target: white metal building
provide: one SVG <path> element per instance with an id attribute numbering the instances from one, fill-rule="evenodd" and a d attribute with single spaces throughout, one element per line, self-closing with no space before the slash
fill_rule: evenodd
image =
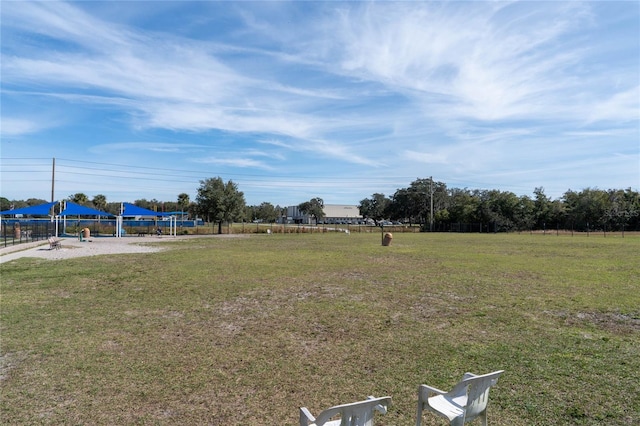
<path id="1" fill-rule="evenodd" d="M 319 223 L 332 224 L 357 224 L 365 221 L 360 213 L 357 205 L 343 205 L 325 204 L 323 208 L 325 217 L 319 221 Z M 289 206 L 287 209 L 287 219 L 290 223 L 315 224 L 311 216 L 302 214 L 299 210 L 297 206 Z"/>

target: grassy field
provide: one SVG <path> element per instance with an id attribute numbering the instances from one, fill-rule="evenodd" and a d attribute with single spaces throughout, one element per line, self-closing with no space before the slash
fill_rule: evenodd
<path id="1" fill-rule="evenodd" d="M 635 425 L 640 424 L 640 238 L 483 234 L 396 234 L 391 247 L 382 247 L 379 234 L 284 234 L 228 238 L 206 237 L 168 244 L 169 250 L 151 254 L 123 255 L 53 261 L 22 259 L 1 265 L 1 423 L 6 424 L 183 424 L 237 425 L 298 424 L 298 407 L 307 406 L 315 415 L 328 406 L 364 399 L 369 395 L 394 397 L 389 414 L 377 416 L 376 425 L 414 425 L 418 384 L 425 383 L 447 390 L 468 370 L 477 374 L 506 369 L 490 396 L 489 416 L 491 425 Z M 425 425 L 445 425 L 441 419 L 426 413 Z"/>

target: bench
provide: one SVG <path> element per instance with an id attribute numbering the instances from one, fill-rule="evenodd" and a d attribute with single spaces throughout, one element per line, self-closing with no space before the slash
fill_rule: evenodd
<path id="1" fill-rule="evenodd" d="M 50 246 L 50 250 L 55 248 L 56 249 L 62 248 L 61 247 L 61 240 L 55 237 L 49 237 L 48 240 Z"/>
<path id="2" fill-rule="evenodd" d="M 138 233 L 138 237 L 143 237 L 147 235 L 149 233 L 145 231 L 139 231 Z"/>

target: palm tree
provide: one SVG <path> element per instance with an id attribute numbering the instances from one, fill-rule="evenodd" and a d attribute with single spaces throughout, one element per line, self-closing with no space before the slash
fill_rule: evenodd
<path id="1" fill-rule="evenodd" d="M 107 201 L 105 196 L 101 194 L 97 194 L 92 200 L 92 202 L 95 208 L 99 210 L 103 211 L 105 210 L 107 205 Z"/>
<path id="2" fill-rule="evenodd" d="M 181 218 L 182 221 L 184 218 L 184 210 L 189 207 L 190 202 L 190 198 L 188 194 L 186 193 L 183 193 L 179 194 L 177 199 L 177 203 L 181 208 L 182 213 Z"/>
<path id="3" fill-rule="evenodd" d="M 85 206 L 88 204 L 89 200 L 86 194 L 82 193 L 76 193 L 76 194 L 69 196 L 69 200 L 75 203 L 80 205 Z"/>

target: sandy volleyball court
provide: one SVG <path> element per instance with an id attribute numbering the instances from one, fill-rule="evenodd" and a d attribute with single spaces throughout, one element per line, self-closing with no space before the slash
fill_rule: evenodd
<path id="1" fill-rule="evenodd" d="M 147 253 L 160 251 L 166 248 L 150 243 L 168 243 L 187 239 L 208 238 L 231 238 L 246 237 L 246 234 L 225 234 L 221 235 L 197 235 L 166 236 L 124 237 L 120 238 L 110 237 L 96 237 L 81 241 L 77 238 L 61 238 L 61 249 L 50 249 L 48 241 L 41 241 L 10 246 L 0 248 L 0 264 L 24 257 L 40 258 L 54 260 L 110 254 L 137 253 Z"/>
<path id="2" fill-rule="evenodd" d="M 0 249 L 0 263 L 8 262 L 23 257 L 30 257 L 54 260 L 109 254 L 130 253 L 146 253 L 159 251 L 163 249 L 155 245 L 148 245 L 152 243 L 175 241 L 186 237 L 162 237 L 151 236 L 147 237 L 125 237 L 121 238 L 107 237 L 99 237 L 81 241 L 76 238 L 61 238 L 61 249 L 50 249 L 47 241 L 21 244 Z"/>

